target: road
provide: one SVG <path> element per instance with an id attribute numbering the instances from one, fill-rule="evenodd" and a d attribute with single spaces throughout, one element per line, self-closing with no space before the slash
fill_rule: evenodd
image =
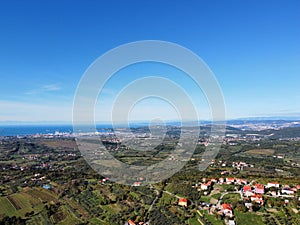
<path id="1" fill-rule="evenodd" d="M 221 195 L 218 201 L 217 206 L 219 208 L 220 208 L 223 197 L 228 194 L 240 194 L 241 200 L 243 199 L 242 192 L 240 191 L 234 191 L 230 192 L 226 192 Z"/>
<path id="2" fill-rule="evenodd" d="M 151 185 L 153 184 L 151 184 L 149 185 L 151 189 L 153 189 L 156 193 L 157 196 L 155 198 L 149 208 L 148 213 L 150 213 L 153 207 L 159 198 L 160 194 L 160 191 L 156 189 Z"/>

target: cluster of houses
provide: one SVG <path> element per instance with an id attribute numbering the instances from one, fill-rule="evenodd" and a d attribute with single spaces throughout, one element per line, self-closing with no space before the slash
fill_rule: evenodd
<path id="1" fill-rule="evenodd" d="M 254 168 L 254 165 L 252 164 L 248 164 L 245 162 L 239 161 L 241 162 L 230 162 L 219 160 L 220 161 L 214 160 L 211 161 L 211 166 L 220 167 L 231 167 L 237 169 L 237 171 L 241 170 L 243 170 L 245 168 Z M 220 172 L 222 175 L 227 174 L 232 174 L 232 171 L 226 171 L 228 170 Z M 235 173 L 237 174 L 239 172 Z"/>
<path id="2" fill-rule="evenodd" d="M 202 181 L 195 185 L 194 187 L 198 189 L 198 191 L 203 191 L 204 194 L 208 194 L 208 192 L 213 190 L 213 185 L 216 184 L 222 185 L 223 184 L 236 185 L 242 187 L 241 189 L 235 188 L 236 192 L 240 194 L 242 199 L 244 200 L 245 207 L 249 209 L 252 207 L 252 202 L 256 203 L 261 206 L 265 205 L 264 204 L 264 195 L 267 194 L 274 197 L 294 197 L 297 191 L 300 190 L 300 185 L 291 186 L 287 185 L 280 184 L 279 182 L 269 182 L 265 185 L 258 183 L 254 181 L 250 182 L 248 180 L 241 178 L 234 178 L 230 177 L 222 178 L 215 179 L 217 178 L 203 178 Z M 227 220 L 227 224 L 235 224 L 233 217 L 233 210 L 231 205 L 224 202 L 217 207 L 214 204 L 212 208 L 208 207 L 210 210 L 219 208 L 217 213 L 231 219 Z M 289 200 L 285 200 L 285 204 L 288 204 Z"/>
<path id="3" fill-rule="evenodd" d="M 265 189 L 264 185 L 260 184 L 255 184 L 255 186 L 253 187 L 249 185 L 245 185 L 242 190 L 244 198 L 244 200 L 249 204 L 245 204 L 245 205 L 247 208 L 251 207 L 251 206 L 250 202 L 254 202 L 259 204 L 259 205 L 263 206 L 264 204 L 263 196 L 261 195 L 265 194 Z"/>
<path id="4" fill-rule="evenodd" d="M 232 177 L 222 178 L 222 177 L 218 179 L 214 178 L 207 179 L 205 178 L 202 179 L 202 182 L 199 183 L 194 186 L 198 188 L 198 191 L 205 191 L 212 187 L 214 183 L 223 184 L 232 184 L 241 185 L 245 185 L 249 182 L 245 179 L 241 178 L 230 178 Z"/>
<path id="5" fill-rule="evenodd" d="M 265 195 L 267 191 L 270 196 L 277 197 L 294 197 L 296 192 L 300 189 L 300 185 L 296 185 L 291 187 L 288 185 L 282 185 L 278 182 L 268 182 L 267 185 L 260 184 L 253 181 L 249 183 L 246 179 L 240 178 L 235 178 L 228 177 L 224 178 L 218 178 L 220 179 L 212 178 L 208 179 L 203 177 L 202 181 L 195 185 L 194 187 L 198 189 L 198 191 L 202 191 L 206 194 L 213 190 L 213 186 L 215 183 L 220 185 L 224 184 L 237 185 L 241 185 L 242 189 L 240 190 L 236 189 L 243 199 L 245 203 L 245 205 L 249 210 L 252 206 L 253 201 L 261 206 L 265 205 L 264 204 L 264 200 L 263 195 Z M 224 215 L 228 217 L 233 217 L 233 212 L 231 206 L 225 203 L 220 206 L 219 213 Z M 287 202 L 289 201 L 284 201 Z"/>
<path id="6" fill-rule="evenodd" d="M 222 178 L 222 177 L 218 179 L 214 178 L 210 178 L 210 179 L 203 178 L 201 182 L 195 185 L 198 189 L 198 191 L 205 191 L 212 187 L 214 183 L 223 184 L 240 185 L 244 185 L 243 189 L 242 190 L 245 196 L 251 196 L 255 194 L 265 194 L 265 188 L 269 189 L 273 187 L 276 188 L 276 191 L 271 189 L 269 193 L 273 196 L 292 195 L 293 195 L 300 189 L 300 185 L 296 185 L 291 187 L 288 185 L 282 185 L 278 182 L 268 182 L 267 185 L 264 185 L 257 183 L 251 186 L 250 185 L 248 181 L 248 180 L 241 178 L 234 178 L 230 177 Z"/>

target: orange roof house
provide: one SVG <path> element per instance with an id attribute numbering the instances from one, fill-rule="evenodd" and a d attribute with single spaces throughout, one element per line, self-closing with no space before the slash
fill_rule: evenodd
<path id="1" fill-rule="evenodd" d="M 251 186 L 247 186 L 247 185 L 243 187 L 243 192 L 247 192 L 247 191 L 251 192 L 252 190 Z"/>
<path id="2" fill-rule="evenodd" d="M 264 205 L 264 201 L 262 195 L 257 194 L 252 196 L 251 197 L 251 201 L 253 201 L 262 205 Z"/>
<path id="3" fill-rule="evenodd" d="M 262 184 L 256 184 L 255 187 L 255 193 L 262 194 L 266 193 L 265 192 L 264 187 Z"/>
<path id="4" fill-rule="evenodd" d="M 231 205 L 229 204 L 224 203 L 223 205 L 222 203 L 222 209 L 225 210 L 231 210 L 232 211 Z"/>
<path id="5" fill-rule="evenodd" d="M 225 203 L 221 205 L 221 208 L 224 215 L 227 216 L 232 217 L 233 216 L 233 212 L 230 204 L 227 204 Z"/>
<path id="6" fill-rule="evenodd" d="M 226 178 L 227 185 L 228 184 L 230 184 L 235 182 L 235 178 Z"/>
<path id="7" fill-rule="evenodd" d="M 178 205 L 182 206 L 187 207 L 188 201 L 186 198 L 180 198 L 178 202 Z"/>

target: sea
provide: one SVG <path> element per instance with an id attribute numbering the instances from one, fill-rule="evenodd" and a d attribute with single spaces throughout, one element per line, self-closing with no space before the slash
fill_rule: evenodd
<path id="1" fill-rule="evenodd" d="M 64 124 L 62 125 L 52 124 L 48 125 L 36 124 L 29 124 L 6 125 L 0 124 L 0 137 L 7 136 L 26 136 L 40 134 L 40 135 L 53 134 L 57 132 L 62 133 L 73 133 L 73 126 L 69 124 L 68 125 Z M 136 122 L 128 124 L 122 123 L 113 125 L 108 123 L 106 124 L 96 124 L 96 128 L 98 132 L 110 132 L 114 130 L 114 128 L 123 128 L 127 127 L 134 128 L 145 127 L 150 126 L 148 122 Z M 82 126 L 82 130 L 80 126 L 76 128 L 77 132 L 90 132 L 95 130 L 87 126 Z M 181 122 L 167 122 L 166 125 L 169 126 L 179 126 Z"/>
<path id="2" fill-rule="evenodd" d="M 72 133 L 73 131 L 73 126 L 71 125 L 0 125 L 0 136 L 26 136 L 38 134 L 46 135 L 47 134 L 55 134 L 56 132 L 63 133 Z M 110 125 L 96 125 L 98 132 L 104 132 L 112 128 Z"/>

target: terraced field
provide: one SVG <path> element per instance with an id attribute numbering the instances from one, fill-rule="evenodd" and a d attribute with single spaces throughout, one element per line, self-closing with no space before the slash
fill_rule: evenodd
<path id="1" fill-rule="evenodd" d="M 11 216 L 15 215 L 15 209 L 14 207 L 6 197 L 1 197 L 0 200 L 0 208 L 1 214 L 2 214 L 6 215 Z"/>
<path id="2" fill-rule="evenodd" d="M 0 210 L 3 214 L 11 216 L 19 216 L 24 217 L 26 213 L 32 212 L 38 212 L 42 210 L 43 206 L 42 202 L 37 199 L 34 198 L 25 192 L 22 192 L 15 194 L 5 197 L 0 198 Z"/>
<path id="3" fill-rule="evenodd" d="M 25 223 L 28 225 L 52 225 L 52 222 L 50 221 L 45 213 L 41 213 L 39 214 L 34 216 L 29 220 Z"/>
<path id="4" fill-rule="evenodd" d="M 33 198 L 38 199 L 42 200 L 40 201 L 45 201 L 49 202 L 54 201 L 58 198 L 49 191 L 41 188 L 31 188 L 33 189 L 29 189 L 25 192 L 28 194 Z"/>

